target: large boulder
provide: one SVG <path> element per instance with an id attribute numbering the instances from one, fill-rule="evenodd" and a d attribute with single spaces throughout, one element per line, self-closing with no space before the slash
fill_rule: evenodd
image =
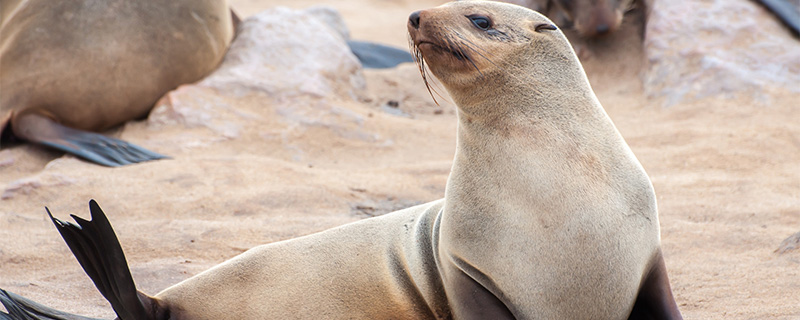
<path id="1" fill-rule="evenodd" d="M 646 43 L 650 65 L 645 77 L 645 89 L 650 97 L 663 98 L 666 105 L 710 97 L 749 98 L 761 103 L 769 103 L 769 90 L 786 90 L 800 94 L 800 44 L 776 18 L 753 1 L 741 0 L 687 0 L 683 1 L 656 1 L 648 27 Z"/>
<path id="2" fill-rule="evenodd" d="M 171 140 L 159 142 L 168 150 L 177 146 L 183 149 L 207 146 L 212 143 L 248 136 L 279 136 L 287 146 L 291 137 L 299 137 L 311 128 L 326 130 L 339 138 L 371 141 L 376 138 L 370 133 L 362 131 L 363 117 L 340 105 L 362 100 L 366 91 L 361 65 L 346 43 L 347 31 L 339 15 L 334 9 L 323 7 L 300 10 L 278 7 L 261 12 L 244 20 L 239 26 L 237 35 L 219 68 L 197 84 L 185 85 L 167 94 L 158 102 L 148 118 L 149 127 L 161 130 L 180 130 Z"/>
<path id="3" fill-rule="evenodd" d="M 344 37 L 347 29 L 341 30 L 344 25 L 337 14 L 320 14 L 329 11 L 322 8 L 314 8 L 304 11 L 278 7 L 260 13 L 244 20 L 239 27 L 239 32 L 219 69 L 202 81 L 199 85 L 229 90 L 239 91 L 243 89 L 264 91 L 274 98 L 279 99 L 300 95 L 309 95 L 318 97 L 341 96 L 357 97 L 365 87 L 360 64 L 349 48 Z"/>

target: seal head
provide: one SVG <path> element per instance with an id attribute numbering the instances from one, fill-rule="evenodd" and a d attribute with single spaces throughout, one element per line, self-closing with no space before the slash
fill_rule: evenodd
<path id="1" fill-rule="evenodd" d="M 573 91 L 591 90 L 582 68 L 567 39 L 548 18 L 536 12 L 505 3 L 482 3 L 475 1 L 461 1 L 411 14 L 408 27 L 412 43 L 412 50 L 420 66 L 423 78 L 427 79 L 427 70 L 437 77 L 450 93 L 462 112 L 472 113 L 480 110 L 468 110 L 480 100 L 506 94 L 498 91 L 511 86 L 523 85 L 526 89 L 515 93 L 520 95 L 541 94 L 556 97 L 561 93 L 572 94 L 562 89 L 566 86 L 580 85 L 582 89 Z"/>

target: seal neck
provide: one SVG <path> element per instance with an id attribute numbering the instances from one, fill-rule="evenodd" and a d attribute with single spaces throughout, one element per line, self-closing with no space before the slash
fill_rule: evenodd
<path id="1" fill-rule="evenodd" d="M 457 145 L 453 167 L 446 189 L 446 213 L 476 212 L 473 208 L 489 206 L 507 207 L 512 202 L 514 208 L 523 208 L 535 213 L 538 206 L 542 209 L 564 207 L 559 212 L 578 212 L 579 207 L 604 200 L 594 199 L 597 195 L 586 191 L 621 185 L 620 178 L 626 176 L 620 172 L 641 171 L 638 163 L 609 118 L 592 94 L 588 99 L 576 99 L 573 106 L 564 100 L 550 104 L 535 102 L 530 107 L 509 109 L 514 110 L 524 109 L 529 111 L 514 111 L 494 117 L 480 117 L 459 111 Z M 487 102 L 482 108 L 488 108 L 492 105 Z M 497 213 L 508 212 L 499 209 Z"/>

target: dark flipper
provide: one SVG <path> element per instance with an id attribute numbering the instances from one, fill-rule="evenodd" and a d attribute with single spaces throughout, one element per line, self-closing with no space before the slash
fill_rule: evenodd
<path id="1" fill-rule="evenodd" d="M 413 62 L 414 60 L 409 51 L 375 43 L 361 41 L 349 40 L 347 42 L 352 52 L 359 60 L 365 68 L 371 68 L 375 69 L 390 68 L 394 67 L 402 63 Z"/>
<path id="2" fill-rule="evenodd" d="M 795 37 L 800 37 L 800 9 L 797 5 L 785 0 L 756 0 L 778 17 L 790 30 Z"/>
<path id="3" fill-rule="evenodd" d="M 42 144 L 77 156 L 98 164 L 111 167 L 115 167 L 147 161 L 167 158 L 167 157 L 121 140 L 108 137 L 99 134 L 77 130 L 61 125 L 46 117 L 34 114 L 30 114 L 19 117 L 12 124 L 12 130 L 16 136 L 25 140 Z"/>
<path id="4" fill-rule="evenodd" d="M 232 22 L 234 33 L 233 39 L 234 39 L 238 36 L 239 32 L 239 24 L 240 26 L 242 20 L 241 19 L 235 11 L 234 11 L 232 7 L 230 10 Z"/>
<path id="5" fill-rule="evenodd" d="M 85 320 L 98 320 L 100 319 L 91 318 L 70 314 L 47 307 L 7 291 L 0 289 L 0 302 L 7 310 L 8 314 L 0 312 L 0 320 Z"/>
<path id="6" fill-rule="evenodd" d="M 672 294 L 665 263 L 662 255 L 659 252 L 653 265 L 650 270 L 645 276 L 632 311 L 628 319 L 631 320 L 658 320 L 663 319 L 667 320 L 682 319 L 680 312 Z"/>
<path id="7" fill-rule="evenodd" d="M 137 291 L 130 272 L 122 249 L 113 229 L 102 210 L 95 201 L 91 199 L 90 206 L 92 220 L 88 221 L 71 214 L 77 225 L 54 218 L 47 209 L 48 214 L 69 247 L 85 271 L 93 281 L 100 292 L 111 304 L 119 319 L 126 320 L 149 319 L 164 319 L 168 315 L 167 311 L 160 307 L 156 300 Z"/>

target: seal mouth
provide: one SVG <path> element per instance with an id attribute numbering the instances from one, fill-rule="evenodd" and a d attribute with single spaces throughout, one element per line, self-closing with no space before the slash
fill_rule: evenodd
<path id="1" fill-rule="evenodd" d="M 436 51 L 452 55 L 459 61 L 470 60 L 471 62 L 471 58 L 465 53 L 463 49 L 459 48 L 454 48 L 454 44 L 450 43 L 450 45 L 443 45 L 427 40 L 422 40 L 415 43 L 414 44 L 415 47 L 424 52 L 423 48 L 426 47 L 430 48 L 430 50 Z"/>
<path id="2" fill-rule="evenodd" d="M 487 56 L 492 54 L 480 47 L 452 28 L 446 28 L 443 30 L 421 30 L 413 22 L 409 22 L 408 35 L 408 44 L 413 58 L 416 63 L 425 86 L 433 99 L 433 103 L 439 104 L 434 95 L 435 89 L 431 88 L 429 79 L 431 71 L 430 66 L 426 66 L 426 59 L 434 59 L 437 65 L 449 65 L 450 69 L 469 68 L 474 68 L 482 78 L 483 73 L 473 58 L 473 54 L 486 60 L 494 64 Z M 446 63 L 447 57 L 452 57 L 456 59 Z M 450 70 L 450 74 L 456 70 Z"/>

